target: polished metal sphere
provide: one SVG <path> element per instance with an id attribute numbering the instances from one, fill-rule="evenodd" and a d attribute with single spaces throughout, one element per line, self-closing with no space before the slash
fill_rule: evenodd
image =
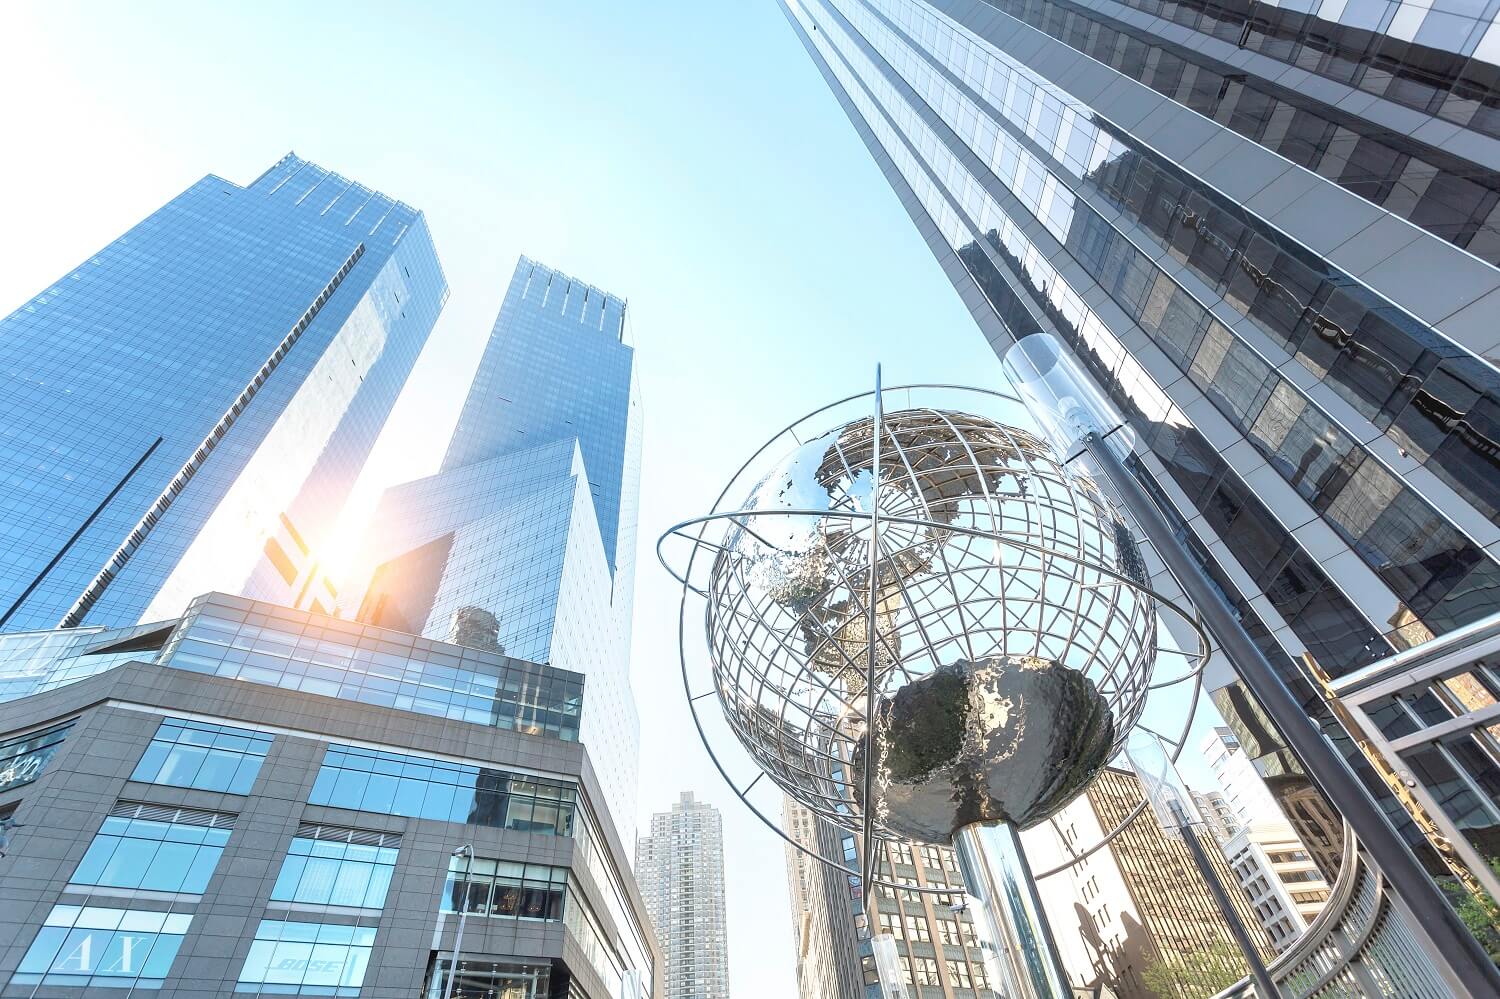
<path id="1" fill-rule="evenodd" d="M 840 826 L 857 830 L 863 821 L 866 756 L 874 755 L 872 811 L 879 834 L 944 843 L 958 826 L 977 820 L 1007 820 L 1023 828 L 1046 818 L 1082 790 L 1119 747 L 1143 708 L 1156 655 L 1156 610 L 1138 550 L 1121 517 L 1090 479 L 1060 462 L 1046 443 L 1027 431 L 961 412 L 915 407 L 882 415 L 877 447 L 874 418 L 854 420 L 792 450 L 761 479 L 738 510 L 728 514 L 707 581 L 706 633 L 717 697 L 736 736 L 767 776 L 793 797 Z"/>

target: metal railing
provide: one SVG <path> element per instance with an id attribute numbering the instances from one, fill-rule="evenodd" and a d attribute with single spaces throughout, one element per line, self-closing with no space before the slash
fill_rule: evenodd
<path id="1" fill-rule="evenodd" d="M 1292 946 L 1270 965 L 1269 972 L 1286 999 L 1449 999 L 1453 994 L 1406 925 L 1405 918 L 1380 874 L 1357 851 L 1354 834 L 1346 825 L 1340 874 L 1324 909 Z M 1256 999 L 1253 985 L 1247 977 L 1213 999 Z"/>

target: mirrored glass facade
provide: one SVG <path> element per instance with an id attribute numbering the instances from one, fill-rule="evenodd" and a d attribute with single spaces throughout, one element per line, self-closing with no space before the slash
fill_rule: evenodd
<path id="1" fill-rule="evenodd" d="M 580 731 L 606 789 L 611 820 L 628 827 L 633 822 L 639 746 L 637 713 L 628 673 L 641 424 L 633 347 L 625 342 L 626 304 L 622 299 L 523 257 L 511 280 L 438 474 L 393 487 L 383 496 L 363 549 L 370 568 L 341 599 L 341 610 L 365 622 L 583 673 L 590 689 Z"/>
<path id="2" fill-rule="evenodd" d="M 791 24 L 996 352 L 1037 331 L 1060 338 L 1137 432 L 1132 467 L 1255 642 L 1354 766 L 1435 875 L 1448 872 L 1318 693 L 1319 675 L 1339 685 L 1388 657 L 1476 625 L 1500 604 L 1500 371 L 1500 256 L 1493 219 L 1500 176 L 1488 90 L 1500 53 L 1495 11 L 1471 5 L 1317 2 L 1307 5 L 1095 0 L 782 0 Z M 1337 867 L 1338 824 L 1225 660 L 1215 659 L 1206 675 L 1216 701 L 1292 821 L 1326 866 Z M 1430 812 L 1447 817 L 1450 840 L 1492 838 L 1494 738 L 1471 725 L 1440 767 L 1424 770 L 1394 742 L 1393 767 L 1415 775 Z M 1433 700 L 1451 718 L 1494 705 L 1494 692 L 1480 682 Z"/>
<path id="3" fill-rule="evenodd" d="M 293 603 L 447 297 L 447 287 L 424 218 L 417 210 L 289 153 L 247 187 L 208 175 L 0 321 L 0 629 L 51 628 L 60 622 L 113 625 L 180 615 L 190 598 L 215 587 Z"/>

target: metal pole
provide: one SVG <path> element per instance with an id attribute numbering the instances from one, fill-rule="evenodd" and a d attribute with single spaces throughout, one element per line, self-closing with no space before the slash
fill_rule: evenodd
<path id="1" fill-rule="evenodd" d="M 872 476 L 870 494 L 869 576 L 867 589 L 866 710 L 865 752 L 864 756 L 862 845 L 864 854 L 861 886 L 867 918 L 869 913 L 870 889 L 876 864 L 874 837 L 874 816 L 873 793 L 876 764 L 875 718 L 877 678 L 876 664 L 879 548 L 878 543 L 878 507 L 883 407 L 880 364 L 876 364 L 874 406 L 872 428 Z M 867 925 L 866 936 L 873 936 L 873 930 Z"/>
<path id="2" fill-rule="evenodd" d="M 1017 830 L 1009 823 L 971 823 L 955 832 L 953 842 L 968 894 L 978 902 L 975 918 L 990 946 L 987 961 L 1003 986 L 1001 993 L 1009 999 L 1070 999 L 1074 994 L 1064 971 Z"/>
<path id="3" fill-rule="evenodd" d="M 1259 648 L 1253 643 L 1142 486 L 1097 433 L 1089 433 L 1084 441 L 1086 452 L 1190 600 L 1240 678 L 1271 717 L 1315 784 L 1354 830 L 1365 852 L 1414 916 L 1411 927 L 1434 965 L 1467 995 L 1480 999 L 1500 995 L 1500 974 L 1348 764 L 1322 734 Z"/>
<path id="4" fill-rule="evenodd" d="M 452 856 L 456 857 L 463 854 L 466 858 L 461 899 L 452 960 L 443 993 L 443 999 L 451 999 L 452 992 L 457 975 L 468 908 L 469 888 L 469 879 L 472 871 L 473 847 L 471 843 L 464 845 L 453 851 Z"/>
<path id="5" fill-rule="evenodd" d="M 1194 829 L 1189 822 L 1179 802 L 1174 800 L 1169 803 L 1179 831 L 1191 854 L 1200 873 L 1229 925 L 1232 934 L 1248 964 L 1259 991 L 1265 999 L 1281 999 L 1281 993 L 1269 974 L 1245 926 L 1210 861 Z"/>

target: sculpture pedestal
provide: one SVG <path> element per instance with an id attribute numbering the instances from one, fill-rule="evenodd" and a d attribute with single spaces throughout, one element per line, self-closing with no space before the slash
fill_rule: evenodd
<path id="1" fill-rule="evenodd" d="M 975 903 L 972 913 L 986 959 L 986 965 L 996 991 L 1010 999 L 1072 999 L 1073 992 L 1062 966 L 1017 830 L 1008 823 L 975 823 L 959 828 L 952 840 L 970 897 Z"/>

